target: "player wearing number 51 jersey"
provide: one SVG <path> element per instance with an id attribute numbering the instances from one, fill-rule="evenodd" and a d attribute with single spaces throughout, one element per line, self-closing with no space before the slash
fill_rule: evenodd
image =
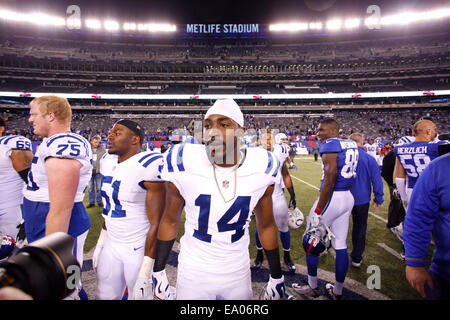
<path id="1" fill-rule="evenodd" d="M 350 190 L 355 181 L 359 155 L 357 145 L 353 140 L 341 139 L 337 138 L 339 131 L 339 124 L 333 119 L 325 119 L 320 122 L 317 135 L 321 143 L 320 150 L 323 166 L 323 171 L 319 199 L 314 203 L 307 220 L 307 226 L 303 243 L 306 253 L 306 258 L 308 273 L 308 284 L 303 286 L 294 283 L 292 287 L 301 293 L 313 296 L 318 296 L 317 269 L 320 254 L 325 252 L 315 252 L 317 243 L 308 238 L 308 231 L 323 225 L 329 227 L 333 236 L 330 243 L 336 251 L 335 272 L 336 280 L 335 284 L 327 284 L 326 289 L 331 298 L 338 299 L 342 297 L 342 290 L 349 262 L 348 258 L 346 241 L 349 223 L 349 217 L 353 207 L 354 199 Z M 322 233 L 319 237 L 325 236 Z M 331 234 L 327 235 L 331 238 Z"/>
<path id="2" fill-rule="evenodd" d="M 161 181 L 160 173 L 163 156 L 156 152 L 140 152 L 144 135 L 140 125 L 133 121 L 126 119 L 117 122 L 113 127 L 108 137 L 108 154 L 104 155 L 100 162 L 100 172 L 102 176 L 101 192 L 104 204 L 103 215 L 105 222 L 105 228 L 101 232 L 93 257 L 94 268 L 97 274 L 97 298 L 103 300 L 117 300 L 122 298 L 126 286 L 128 287 L 129 299 L 152 299 L 152 290 L 151 273 L 153 265 L 157 226 L 164 206 L 164 185 Z"/>
<path id="3" fill-rule="evenodd" d="M 438 151 L 438 145 L 448 143 L 447 141 L 434 141 L 437 135 L 437 127 L 431 120 L 420 120 L 414 124 L 413 131 L 415 134 L 415 140 L 414 142 L 394 147 L 394 152 L 397 158 L 394 173 L 394 179 L 405 207 L 407 208 L 415 183 L 422 172 L 428 165 L 433 160 L 439 156 Z M 407 176 L 407 184 L 404 182 Z"/>
<path id="4" fill-rule="evenodd" d="M 184 207 L 186 214 L 184 233 L 180 241 L 180 249 L 176 290 L 177 300 L 252 299 L 249 249 L 249 234 L 248 230 L 251 214 L 254 208 L 261 243 L 268 257 L 271 275 L 266 292 L 265 299 L 278 299 L 284 297 L 284 279 L 282 275 L 278 247 L 277 230 L 272 211 L 272 199 L 273 185 L 280 182 L 279 161 L 271 152 L 258 148 L 238 149 L 244 120 L 238 105 L 232 99 L 216 101 L 206 114 L 204 123 L 205 145 L 180 144 L 173 147 L 165 154 L 165 161 L 162 178 L 167 181 L 166 207 L 159 227 L 154 272 L 155 291 L 165 289 L 159 283 L 157 275 L 164 267 L 178 231 L 181 213 Z"/>

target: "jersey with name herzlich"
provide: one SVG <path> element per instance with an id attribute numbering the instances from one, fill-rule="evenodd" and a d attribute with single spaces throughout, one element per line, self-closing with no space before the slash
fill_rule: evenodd
<path id="1" fill-rule="evenodd" d="M 209 274 L 223 275 L 248 270 L 249 266 L 249 234 L 248 229 L 252 211 L 269 186 L 280 182 L 280 163 L 272 153 L 262 148 L 248 148 L 243 150 L 239 167 L 225 168 L 215 165 L 210 162 L 204 145 L 174 145 L 165 155 L 165 161 L 162 175 L 163 179 L 174 184 L 185 201 L 184 209 L 186 213 L 184 234 L 180 241 L 181 248 L 179 258 L 179 267 L 187 268 L 196 272 L 205 272 Z"/>
<path id="2" fill-rule="evenodd" d="M 143 182 L 157 182 L 161 181 L 160 173 L 163 163 L 163 156 L 157 152 L 148 151 L 139 153 L 118 164 L 118 156 L 106 153 L 103 156 L 100 161 L 100 172 L 102 176 L 101 192 L 103 204 L 103 215 L 108 233 L 108 237 L 123 243 L 132 243 L 145 237 L 150 226 L 146 211 L 146 191 Z"/>
<path id="3" fill-rule="evenodd" d="M 439 156 L 438 149 L 438 145 L 449 143 L 446 141 L 416 141 L 414 142 L 394 147 L 394 152 L 398 159 L 401 163 L 407 175 L 408 179 L 408 188 L 413 188 L 418 178 L 422 172 L 428 165 L 430 162 Z"/>
<path id="4" fill-rule="evenodd" d="M 324 174 L 323 153 L 338 153 L 337 162 L 337 176 L 333 191 L 347 191 L 354 184 L 356 177 L 356 171 L 359 157 L 359 153 L 356 142 L 348 139 L 330 138 L 321 143 L 320 148 L 320 153 L 322 157 L 322 162 L 323 170 L 321 182 L 321 187 L 322 189 L 324 178 Z"/>

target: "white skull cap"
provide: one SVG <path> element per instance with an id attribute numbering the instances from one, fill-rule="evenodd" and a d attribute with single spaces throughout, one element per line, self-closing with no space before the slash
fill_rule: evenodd
<path id="1" fill-rule="evenodd" d="M 225 116 L 235 121 L 240 127 L 244 127 L 244 118 L 243 114 L 238 105 L 233 99 L 220 99 L 215 101 L 215 103 L 210 107 L 205 115 L 205 120 L 211 115 L 216 114 Z"/>

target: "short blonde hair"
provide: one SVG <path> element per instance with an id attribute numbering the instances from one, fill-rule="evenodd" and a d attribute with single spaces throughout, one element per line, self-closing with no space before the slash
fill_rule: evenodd
<path id="1" fill-rule="evenodd" d="M 30 102 L 37 104 L 42 115 L 44 116 L 50 113 L 53 113 L 57 119 L 61 122 L 66 124 L 70 126 L 72 118 L 72 114 L 71 107 L 67 99 L 59 96 L 50 95 L 48 96 L 42 96 L 34 99 Z"/>

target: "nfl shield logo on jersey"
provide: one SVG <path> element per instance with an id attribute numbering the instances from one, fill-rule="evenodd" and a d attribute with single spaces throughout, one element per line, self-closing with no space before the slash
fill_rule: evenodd
<path id="1" fill-rule="evenodd" d="M 229 181 L 228 180 L 224 180 L 222 183 L 223 188 L 228 188 L 229 186 Z"/>

